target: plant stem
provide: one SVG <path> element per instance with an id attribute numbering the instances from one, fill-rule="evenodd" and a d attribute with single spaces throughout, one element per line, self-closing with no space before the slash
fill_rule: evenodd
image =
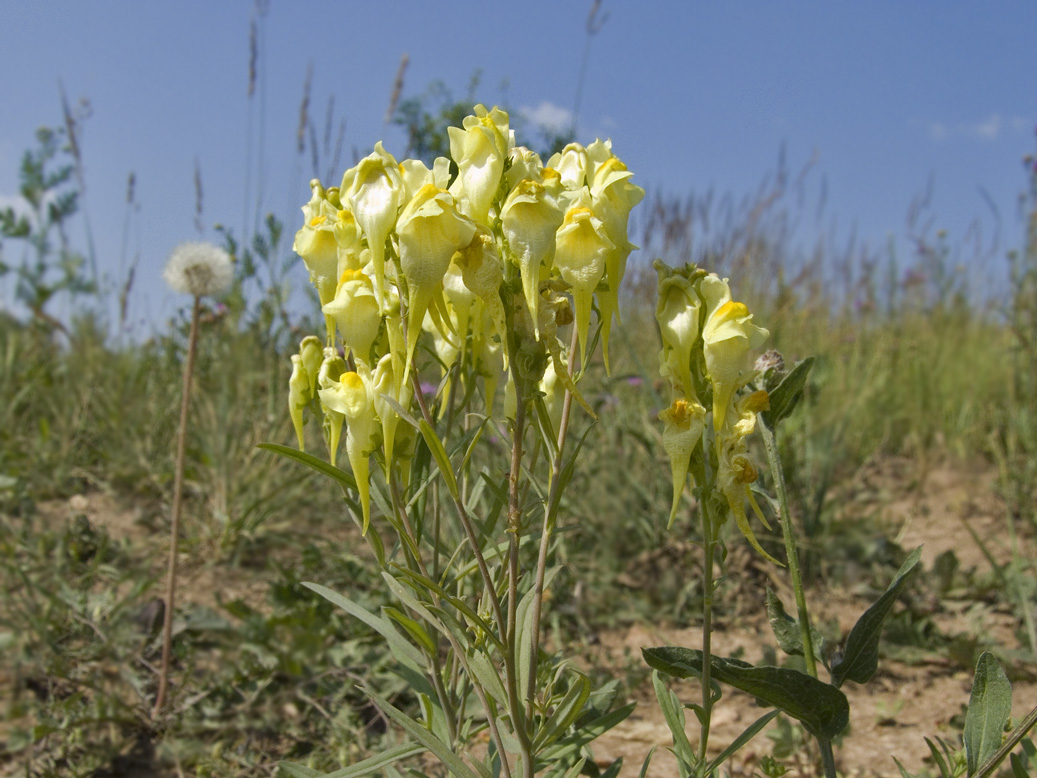
<path id="1" fill-rule="evenodd" d="M 708 492 L 702 490 L 700 500 L 704 546 L 703 634 L 702 644 L 703 660 L 701 679 L 702 693 L 702 711 L 700 722 L 699 767 L 703 768 L 707 763 L 707 751 L 713 701 L 711 686 L 711 639 L 714 584 L 713 575 L 715 548 L 715 534 L 708 508 Z"/>
<path id="2" fill-rule="evenodd" d="M 786 486 L 775 436 L 764 420 L 762 414 L 758 418 L 779 504 L 779 519 L 785 544 L 787 562 L 797 607 L 798 618 L 807 672 L 815 679 L 818 675 L 808 609 L 801 577 L 796 543 L 788 503 Z"/>
<path id="3" fill-rule="evenodd" d="M 163 640 L 158 689 L 152 715 L 153 720 L 159 716 L 164 706 L 168 687 L 168 680 L 171 651 L 173 614 L 175 609 L 175 601 L 177 570 L 177 551 L 182 500 L 182 492 L 190 390 L 197 348 L 198 326 L 200 316 L 201 298 L 196 295 L 194 299 L 186 362 L 184 367 L 180 416 L 176 450 L 167 583 L 163 624 Z"/>
<path id="4" fill-rule="evenodd" d="M 825 778 L 837 778 L 837 774 L 831 741 L 827 740 L 823 740 L 819 738 L 818 741 Z"/>
<path id="5" fill-rule="evenodd" d="M 526 694 L 527 701 L 526 705 L 527 715 L 531 719 L 536 687 L 536 674 L 539 652 L 541 619 L 547 558 L 551 536 L 559 503 L 561 498 L 560 475 L 563 464 L 563 457 L 573 398 L 572 392 L 565 390 L 562 411 L 559 423 L 556 455 L 552 464 L 549 496 L 544 515 L 544 520 L 535 575 L 531 640 L 530 647 L 530 672 Z M 568 367 L 569 375 L 573 374 L 575 363 L 578 330 L 574 326 L 569 354 Z"/>

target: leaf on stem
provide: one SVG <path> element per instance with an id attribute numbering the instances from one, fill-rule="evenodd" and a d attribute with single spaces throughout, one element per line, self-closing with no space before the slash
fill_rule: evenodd
<path id="1" fill-rule="evenodd" d="M 758 697 L 771 706 L 778 708 L 799 721 L 819 740 L 830 741 L 845 729 L 849 721 L 849 704 L 844 694 L 835 687 L 796 670 L 772 667 L 757 667 L 735 659 L 712 656 L 710 664 L 712 678 Z M 678 678 L 701 677 L 704 654 L 699 650 L 670 646 L 642 649 L 645 660 L 653 668 Z"/>
<path id="2" fill-rule="evenodd" d="M 964 726 L 963 737 L 965 749 L 968 775 L 973 775 L 1001 746 L 1003 733 L 1011 715 L 1012 695 L 1011 685 L 1003 669 L 991 653 L 985 650 L 978 660 Z"/>
<path id="3" fill-rule="evenodd" d="M 839 688 L 847 679 L 863 685 L 877 672 L 878 660 L 878 646 L 882 628 L 885 621 L 910 575 L 920 561 L 921 545 L 910 554 L 896 574 L 883 595 L 864 612 L 852 629 L 846 640 L 842 656 L 833 659 L 831 669 L 832 683 Z"/>
<path id="4" fill-rule="evenodd" d="M 770 624 L 780 648 L 788 655 L 799 656 L 804 655 L 802 636 L 799 621 L 787 614 L 781 601 L 768 585 L 766 592 L 766 608 Z M 811 626 L 811 635 L 815 658 L 819 661 L 824 662 L 824 639 L 816 629 Z"/>
<path id="5" fill-rule="evenodd" d="M 809 357 L 796 365 L 773 391 L 769 392 L 769 409 L 762 412 L 765 422 L 769 428 L 775 429 L 778 424 L 792 413 L 802 396 L 804 388 L 815 358 Z"/>

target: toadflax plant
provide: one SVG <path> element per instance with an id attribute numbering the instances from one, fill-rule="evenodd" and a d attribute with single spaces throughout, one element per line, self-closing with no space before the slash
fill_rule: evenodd
<path id="1" fill-rule="evenodd" d="M 588 742 L 629 715 L 632 705 L 612 710 L 617 684 L 593 691 L 590 679 L 559 657 L 547 657 L 541 647 L 541 608 L 555 569 L 549 567 L 551 541 L 580 448 L 568 436 L 573 398 L 592 414 L 578 386 L 599 340 L 607 366 L 609 334 L 631 244 L 626 233 L 630 210 L 645 196 L 607 141 L 570 145 L 547 161 L 516 143 L 505 111 L 480 107 L 449 133 L 451 159 L 397 161 L 380 144 L 333 187 L 314 181 L 295 244 L 322 301 L 326 332 L 303 339 L 290 378 L 290 411 L 301 450 L 269 445 L 339 481 L 351 514 L 377 560 L 393 604 L 374 614 L 349 597 L 314 584 L 307 585 L 380 633 L 396 661 L 396 670 L 416 697 L 416 718 L 368 688 L 371 699 L 403 733 L 407 742 L 348 769 L 349 776 L 378 771 L 397 760 L 428 750 L 458 778 L 579 774 Z M 320 418 L 328 462 L 303 452 L 307 417 Z M 289 775 L 316 775 L 309 767 L 283 765 Z"/>

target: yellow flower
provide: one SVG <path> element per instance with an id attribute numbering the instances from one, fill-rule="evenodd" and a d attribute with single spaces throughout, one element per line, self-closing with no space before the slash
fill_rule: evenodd
<path id="1" fill-rule="evenodd" d="M 678 396 L 697 397 L 692 375 L 692 353 L 699 336 L 701 302 L 690 279 L 678 272 L 672 271 L 660 262 L 656 266 L 659 273 L 658 298 L 656 310 L 656 319 L 659 324 L 662 342 L 660 373 L 669 378 L 673 393 Z"/>
<path id="2" fill-rule="evenodd" d="M 340 189 L 341 197 L 348 199 L 353 215 L 367 239 L 374 266 L 374 290 L 380 305 L 383 301 L 385 243 L 395 224 L 404 193 L 403 181 L 399 165 L 393 156 L 386 152 L 380 141 L 375 145 L 374 152 L 363 159 L 357 166 L 346 171 Z"/>
<path id="3" fill-rule="evenodd" d="M 714 387 L 714 428 L 721 430 L 729 407 L 737 390 L 751 380 L 755 374 L 750 363 L 750 352 L 763 344 L 770 333 L 766 330 L 751 323 L 752 315 L 744 304 L 730 300 L 730 292 L 727 282 L 711 274 L 700 281 L 700 289 L 706 305 L 706 322 L 703 329 L 703 347 L 707 374 Z"/>
<path id="4" fill-rule="evenodd" d="M 450 159 L 441 156 L 434 160 L 432 169 L 428 168 L 423 161 L 415 159 L 407 159 L 399 164 L 405 192 L 403 203 L 408 202 L 423 186 L 431 184 L 441 189 L 446 189 L 450 181 Z"/>
<path id="5" fill-rule="evenodd" d="M 508 155 L 510 163 L 505 174 L 507 185 L 509 192 L 523 179 L 528 179 L 541 182 L 544 167 L 539 155 L 524 146 L 515 146 L 509 150 Z"/>
<path id="6" fill-rule="evenodd" d="M 320 400 L 325 409 L 339 413 L 347 419 L 346 451 L 360 496 L 363 518 L 362 534 L 366 534 L 370 521 L 370 479 L 369 458 L 376 446 L 379 423 L 375 413 L 373 397 L 364 378 L 356 372 L 345 372 L 340 380 L 319 391 Z"/>
<path id="7" fill-rule="evenodd" d="M 334 299 L 322 307 L 323 312 L 334 319 L 344 343 L 353 354 L 355 359 L 366 366 L 370 367 L 370 350 L 378 334 L 382 319 L 379 302 L 376 298 L 371 280 L 362 270 L 346 270 L 341 277 Z"/>
<path id="8" fill-rule="evenodd" d="M 290 415 L 297 437 L 299 450 L 304 450 L 303 424 L 303 412 L 312 396 L 309 379 L 303 364 L 303 358 L 298 354 L 292 354 L 291 359 L 293 368 L 289 381 L 289 407 Z"/>
<path id="9" fill-rule="evenodd" d="M 636 246 L 628 240 L 628 223 L 631 209 L 641 201 L 645 194 L 644 190 L 630 182 L 631 174 L 617 156 L 611 155 L 611 143 L 599 141 L 587 148 L 593 167 L 590 183 L 593 211 L 604 223 L 606 232 L 615 247 L 606 256 L 605 271 L 606 284 L 598 292 L 604 361 L 608 371 L 609 366 L 608 347 L 613 313 L 619 322 L 618 296 L 629 255 Z M 595 157 L 599 153 L 608 155 L 595 164 Z"/>
<path id="10" fill-rule="evenodd" d="M 717 437 L 718 466 L 717 477 L 719 485 L 739 529 L 756 551 L 773 563 L 782 567 L 782 563 L 766 552 L 760 545 L 749 523 L 744 504 L 748 500 L 755 514 L 768 530 L 770 527 L 752 493 L 749 486 L 757 480 L 757 470 L 749 453 L 744 434 L 724 432 Z"/>
<path id="11" fill-rule="evenodd" d="M 501 215 L 503 231 L 508 243 L 512 261 L 519 266 L 524 296 L 534 325 L 534 335 L 539 337 L 537 308 L 538 304 L 541 269 L 550 270 L 554 259 L 556 233 L 563 221 L 564 215 L 556 200 L 541 183 L 524 178 L 509 194 L 502 208 Z"/>
<path id="12" fill-rule="evenodd" d="M 337 452 L 341 436 L 341 432 L 345 419 L 343 414 L 324 404 L 322 392 L 335 386 L 347 368 L 345 361 L 334 348 L 325 348 L 324 353 L 324 358 L 318 373 L 318 395 L 321 399 L 321 405 L 324 412 L 324 422 L 326 429 L 330 463 L 334 466 L 337 460 Z"/>
<path id="13" fill-rule="evenodd" d="M 691 458 L 702 437 L 705 426 L 706 411 L 698 402 L 684 398 L 675 400 L 670 407 L 660 412 L 659 419 L 664 422 L 664 429 L 662 438 L 663 446 L 670 460 L 673 492 L 673 499 L 667 527 L 671 527 L 675 518 L 690 468 Z"/>
<path id="14" fill-rule="evenodd" d="M 500 288 L 503 281 L 503 269 L 496 242 L 492 234 L 480 228 L 473 237 L 471 242 L 455 256 L 454 263 L 460 271 L 464 286 L 474 294 L 482 303 L 492 325 L 490 332 L 486 333 L 487 338 L 494 333 L 498 336 L 504 349 L 504 369 L 507 369 L 506 318 L 504 306 L 500 296 Z"/>
<path id="15" fill-rule="evenodd" d="M 556 233 L 555 263 L 563 279 L 571 286 L 575 309 L 575 319 L 580 348 L 581 366 L 586 367 L 586 347 L 594 292 L 604 273 L 606 256 L 615 247 L 605 231 L 603 223 L 590 208 L 577 204 L 566 212 L 563 223 Z"/>
<path id="16" fill-rule="evenodd" d="M 507 113 L 496 107 L 489 111 L 481 104 L 474 107 L 475 114 L 464 119 L 462 128 L 448 127 L 451 156 L 458 167 L 458 175 L 450 190 L 459 203 L 459 210 L 467 216 L 480 223 L 489 226 L 489 210 L 498 189 L 509 144 L 509 118 Z"/>
<path id="17" fill-rule="evenodd" d="M 406 383 L 422 322 L 434 295 L 440 292 L 442 282 L 454 253 L 469 245 L 476 231 L 475 223 L 458 212 L 453 198 L 449 193 L 430 184 L 422 187 L 401 213 L 397 228 L 399 238 L 401 270 L 407 283 L 408 299 L 407 353 L 402 383 Z"/>
<path id="18" fill-rule="evenodd" d="M 580 143 L 570 143 L 560 152 L 555 154 L 548 160 L 547 167 L 554 169 L 560 174 L 563 186 L 569 190 L 578 190 L 584 187 L 587 182 L 588 156 L 587 151 Z"/>
<path id="19" fill-rule="evenodd" d="M 311 199 L 302 209 L 305 221 L 303 227 L 296 233 L 293 249 L 303 260 L 310 274 L 311 281 L 316 287 L 322 304 L 329 302 L 334 296 L 336 283 L 338 276 L 338 243 L 334 234 L 338 208 L 327 197 L 327 193 L 317 179 L 310 182 L 312 193 Z"/>
<path id="20" fill-rule="evenodd" d="M 299 352 L 309 385 L 309 391 L 312 396 L 315 391 L 320 368 L 324 358 L 322 345 L 320 339 L 310 334 L 302 339 Z"/>

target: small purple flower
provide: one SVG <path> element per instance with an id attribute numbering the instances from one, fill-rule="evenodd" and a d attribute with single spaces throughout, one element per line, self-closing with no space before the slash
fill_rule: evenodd
<path id="1" fill-rule="evenodd" d="M 435 396 L 438 386 L 430 382 L 422 381 L 420 384 L 420 389 L 423 395 L 427 397 L 431 396 Z"/>
<path id="2" fill-rule="evenodd" d="M 626 381 L 629 386 L 636 387 L 643 385 L 644 381 L 643 377 L 637 376 L 631 376 L 626 379 Z"/>

